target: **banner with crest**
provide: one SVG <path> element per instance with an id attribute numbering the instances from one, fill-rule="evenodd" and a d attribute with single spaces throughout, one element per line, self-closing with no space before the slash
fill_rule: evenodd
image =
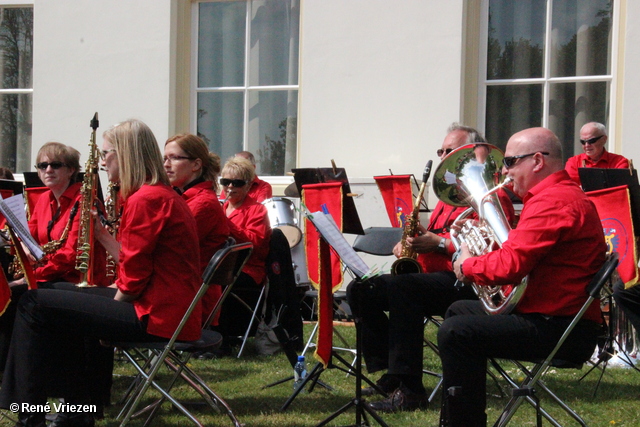
<path id="1" fill-rule="evenodd" d="M 405 220 L 411 216 L 413 209 L 413 205 L 412 182 L 411 184 L 412 175 L 391 175 L 387 176 L 373 176 L 376 182 L 382 196 L 392 227 L 397 227 L 404 228 Z"/>

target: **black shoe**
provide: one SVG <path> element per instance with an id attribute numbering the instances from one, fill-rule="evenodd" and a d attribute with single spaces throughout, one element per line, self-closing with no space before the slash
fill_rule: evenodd
<path id="1" fill-rule="evenodd" d="M 399 379 L 395 376 L 387 374 L 383 374 L 376 382 L 376 386 L 383 391 L 385 397 L 390 394 L 394 391 L 399 387 L 401 383 Z M 376 387 L 371 386 L 362 389 L 361 394 L 363 396 L 372 396 L 378 394 L 382 394 Z"/>
<path id="2" fill-rule="evenodd" d="M 53 422 L 48 427 L 95 427 L 95 419 L 93 414 L 85 413 L 74 413 L 60 412 L 57 416 Z"/>
<path id="3" fill-rule="evenodd" d="M 419 409 L 426 409 L 428 406 L 428 399 L 425 393 L 414 393 L 412 392 L 402 384 L 389 396 L 389 397 L 383 400 L 369 403 L 369 406 L 376 411 L 381 412 L 413 411 Z"/>
<path id="4" fill-rule="evenodd" d="M 46 427 L 46 421 L 44 413 L 20 413 L 18 417 L 18 421 L 15 425 L 15 427 Z"/>

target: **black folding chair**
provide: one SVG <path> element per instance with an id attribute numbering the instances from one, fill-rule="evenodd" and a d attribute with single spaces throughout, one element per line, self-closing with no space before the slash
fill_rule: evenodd
<path id="1" fill-rule="evenodd" d="M 525 400 L 536 408 L 538 426 L 542 426 L 542 416 L 555 426 L 560 427 L 560 423 L 541 407 L 535 389 L 542 389 L 563 409 L 582 426 L 586 426 L 585 421 L 552 391 L 547 386 L 542 379 L 550 367 L 580 369 L 586 360 L 581 363 L 556 359 L 556 354 L 594 300 L 599 301 L 602 288 L 609 281 L 618 264 L 619 256 L 616 252 L 608 255 L 604 264 L 586 288 L 588 298 L 580 310 L 574 317 L 559 340 L 555 347 L 543 361 L 534 361 L 535 364 L 532 369 L 527 369 L 520 361 L 513 361 L 525 375 L 524 380 L 519 386 L 510 376 L 495 360 L 491 358 L 491 363 L 513 388 L 512 396 L 493 427 L 506 426 L 521 404 Z"/>
<path id="2" fill-rule="evenodd" d="M 144 425 L 148 425 L 165 399 L 169 401 L 195 424 L 202 427 L 200 421 L 169 393 L 177 379 L 181 377 L 202 396 L 206 403 L 218 412 L 222 406 L 236 427 L 241 425 L 226 402 L 216 394 L 194 370 L 187 363 L 194 352 L 211 351 L 220 345 L 222 338 L 220 334 L 209 329 L 209 325 L 219 310 L 224 300 L 229 294 L 236 279 L 251 253 L 253 248 L 251 243 L 243 243 L 220 249 L 212 258 L 203 274 L 203 282 L 201 286 L 169 342 L 117 342 L 112 345 L 119 347 L 138 372 L 139 376 L 127 400 L 117 418 L 123 427 L 128 423 L 149 387 L 151 386 L 161 393 L 162 398 L 136 414 L 152 410 Z M 177 338 L 195 308 L 212 284 L 221 285 L 224 290 L 221 297 L 203 325 L 201 338 L 196 341 L 178 341 Z M 164 387 L 155 380 L 161 367 L 166 365 L 174 373 L 168 385 Z M 152 356 L 143 356 L 148 351 Z"/>

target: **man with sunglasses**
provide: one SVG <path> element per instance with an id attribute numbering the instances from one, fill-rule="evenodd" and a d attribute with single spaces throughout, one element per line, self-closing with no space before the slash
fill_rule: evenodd
<path id="1" fill-rule="evenodd" d="M 561 144 L 555 134 L 546 128 L 530 128 L 517 133 L 509 139 L 505 152 L 503 173 L 513 180 L 513 192 L 523 200 L 523 208 L 517 228 L 510 231 L 508 238 L 501 248 L 474 258 L 463 243 L 460 255 L 453 263 L 453 269 L 459 281 L 481 285 L 504 285 L 518 283 L 528 274 L 527 291 L 511 314 L 488 315 L 479 301 L 457 301 L 449 307 L 444 321 L 438 331 L 438 345 L 443 368 L 443 390 L 455 390 L 454 395 L 446 395 L 441 415 L 451 427 L 474 427 L 486 425 L 486 376 L 487 358 L 501 358 L 523 360 L 544 359 L 555 346 L 571 320 L 587 299 L 585 288 L 604 263 L 606 251 L 600 219 L 594 205 L 563 168 Z M 559 359 L 582 363 L 592 355 L 601 329 L 600 305 L 592 303 L 558 354 Z"/>
<path id="2" fill-rule="evenodd" d="M 361 316 L 363 354 L 368 372 L 372 373 L 388 369 L 377 382 L 378 389 L 370 387 L 363 390 L 363 395 L 373 395 L 382 391 L 390 397 L 370 404 L 376 411 L 389 412 L 401 410 L 414 410 L 425 407 L 428 403 L 425 389 L 422 383 L 423 321 L 425 316 L 442 316 L 452 302 L 462 299 L 476 299 L 475 293 L 469 285 L 455 287 L 456 279 L 451 268 L 451 258 L 455 250 L 449 236 L 449 229 L 452 223 L 467 208 L 451 206 L 439 201 L 433 210 L 427 227 L 419 226 L 419 235 L 406 237 L 407 244 L 416 252 L 424 273 L 397 275 L 383 275 L 375 279 L 366 287 L 349 284 L 348 291 L 350 307 Z M 475 129 L 454 123 L 449 128 L 441 147 L 436 152 L 441 161 L 452 151 L 465 145 L 487 142 Z M 510 218 L 513 219 L 513 207 L 505 194 L 502 200 Z M 402 244 L 398 243 L 394 249 L 394 254 L 399 257 L 402 250 Z M 359 308 L 358 301 L 363 301 L 363 305 Z M 385 311 L 389 311 L 388 318 Z"/>
<path id="3" fill-rule="evenodd" d="M 578 168 L 586 167 L 591 168 L 629 168 L 629 161 L 623 156 L 613 153 L 608 152 L 605 148 L 608 139 L 606 129 L 603 124 L 595 122 L 589 122 L 582 127 L 580 131 L 580 139 L 584 152 L 568 159 L 566 163 L 565 168 L 573 180 L 580 184 L 580 180 L 578 172 Z"/>

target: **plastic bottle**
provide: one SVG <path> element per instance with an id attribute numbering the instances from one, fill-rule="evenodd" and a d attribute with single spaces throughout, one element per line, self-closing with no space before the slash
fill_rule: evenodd
<path id="1" fill-rule="evenodd" d="M 298 389 L 301 384 L 306 376 L 307 372 L 305 360 L 305 356 L 298 356 L 297 362 L 294 367 L 294 390 Z"/>

